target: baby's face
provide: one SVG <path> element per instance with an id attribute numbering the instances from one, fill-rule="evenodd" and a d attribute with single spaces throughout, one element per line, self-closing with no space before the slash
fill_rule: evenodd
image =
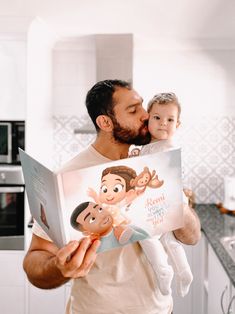
<path id="1" fill-rule="evenodd" d="M 100 189 L 99 198 L 101 202 L 102 203 L 111 205 L 116 204 L 122 201 L 126 196 L 126 183 L 124 179 L 118 175 L 109 173 L 102 178 L 102 181 Z"/>
<path id="2" fill-rule="evenodd" d="M 171 139 L 173 136 L 180 123 L 178 119 L 178 109 L 175 103 L 173 101 L 172 103 L 164 104 L 156 104 L 158 103 L 153 104 L 152 108 L 149 114 L 149 123 L 148 125 L 149 131 L 152 137 L 152 140 L 164 140 Z"/>

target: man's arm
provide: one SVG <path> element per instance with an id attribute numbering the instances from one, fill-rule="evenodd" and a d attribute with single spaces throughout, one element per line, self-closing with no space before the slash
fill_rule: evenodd
<path id="1" fill-rule="evenodd" d="M 191 245 L 195 245 L 200 239 L 201 235 L 201 226 L 200 221 L 194 209 L 185 204 L 184 205 L 184 227 L 181 228 L 173 231 L 176 238 L 180 241 L 185 244 Z"/>
<path id="2" fill-rule="evenodd" d="M 97 240 L 91 243 L 89 239 L 85 238 L 80 241 L 72 241 L 63 248 L 59 249 L 53 243 L 43 239 L 33 234 L 30 247 L 24 259 L 23 266 L 30 282 L 37 287 L 43 289 L 49 289 L 58 287 L 65 283 L 71 279 L 85 276 L 88 273 L 94 262 L 96 257 L 96 252 L 101 242 Z"/>

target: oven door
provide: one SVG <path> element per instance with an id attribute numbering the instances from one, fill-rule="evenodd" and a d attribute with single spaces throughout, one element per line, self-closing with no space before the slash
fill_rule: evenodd
<path id="1" fill-rule="evenodd" d="M 24 186 L 0 186 L 0 237 L 17 236 L 24 236 Z"/>
<path id="2" fill-rule="evenodd" d="M 12 161 L 12 144 L 11 140 L 12 134 L 12 128 L 10 123 L 4 122 L 0 122 L 0 163 L 11 163 Z"/>

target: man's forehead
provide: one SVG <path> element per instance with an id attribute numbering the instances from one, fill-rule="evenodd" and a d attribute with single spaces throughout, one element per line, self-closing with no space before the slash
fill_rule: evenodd
<path id="1" fill-rule="evenodd" d="M 133 89 L 121 88 L 117 88 L 113 95 L 113 98 L 115 102 L 115 105 L 121 104 L 130 105 L 136 105 L 143 102 L 143 100 L 141 96 Z"/>
<path id="2" fill-rule="evenodd" d="M 92 210 L 96 204 L 94 203 L 89 203 L 87 206 L 78 216 L 82 217 L 82 216 L 86 215 L 87 212 Z"/>

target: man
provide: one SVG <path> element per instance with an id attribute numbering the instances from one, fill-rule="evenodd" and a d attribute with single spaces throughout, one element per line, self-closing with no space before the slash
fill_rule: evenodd
<path id="1" fill-rule="evenodd" d="M 129 314 L 167 314 L 172 312 L 172 299 L 170 295 L 163 296 L 160 292 L 155 281 L 154 272 L 137 242 L 123 247 L 97 254 L 96 253 L 100 243 L 97 239 L 91 244 L 88 239 L 84 239 L 80 242 L 73 241 L 60 250 L 51 242 L 47 238 L 40 228 L 35 225 L 31 244 L 24 260 L 24 268 L 31 283 L 38 287 L 46 289 L 57 287 L 74 278 L 70 299 L 67 308 L 67 313 L 98 314 L 122 313 Z M 68 163 L 65 169 L 71 170 L 102 163 L 127 157 L 130 144 L 142 145 L 151 141 L 147 127 L 148 114 L 142 106 L 142 99 L 134 89 L 126 82 L 118 80 L 106 80 L 96 83 L 87 95 L 86 104 L 90 116 L 97 130 L 97 136 L 93 144 Z M 184 213 L 185 227 L 174 232 L 175 236 L 185 244 L 194 244 L 200 239 L 200 223 L 193 209 L 186 208 Z"/>

